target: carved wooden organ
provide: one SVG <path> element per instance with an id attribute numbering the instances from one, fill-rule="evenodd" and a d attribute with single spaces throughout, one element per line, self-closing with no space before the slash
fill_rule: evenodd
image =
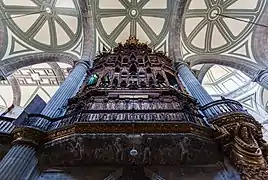
<path id="1" fill-rule="evenodd" d="M 81 121 L 126 121 L 130 122 L 134 121 L 153 122 L 176 121 L 187 122 L 202 125 L 202 119 L 196 107 L 196 101 L 188 95 L 173 68 L 172 60 L 167 57 L 163 52 L 155 52 L 145 44 L 132 37 L 124 44 L 120 44 L 112 51 L 105 50 L 97 56 L 94 62 L 93 67 L 89 72 L 78 94 L 73 98 L 69 100 L 67 114 L 71 114 L 77 112 L 81 112 Z"/>

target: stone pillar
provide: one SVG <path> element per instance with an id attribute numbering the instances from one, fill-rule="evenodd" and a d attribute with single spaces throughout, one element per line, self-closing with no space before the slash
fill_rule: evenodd
<path id="1" fill-rule="evenodd" d="M 178 62 L 175 67 L 178 73 L 179 77 L 180 81 L 181 80 L 189 94 L 198 100 L 199 104 L 203 106 L 212 102 L 213 102 L 213 100 L 212 98 L 203 87 L 192 72 L 187 64 L 183 62 Z"/>
<path id="2" fill-rule="evenodd" d="M 38 147 L 41 137 L 42 132 L 49 126 L 50 122 L 46 120 L 41 118 L 37 118 L 35 122 L 31 126 L 31 128 L 25 127 L 16 128 L 13 132 L 15 136 L 15 140 L 13 146 L 0 163 L 0 180 L 19 180 L 26 179 L 30 176 L 28 175 L 33 171 L 33 167 L 36 167 L 38 161 L 36 155 L 36 147 Z M 68 99 L 72 97 L 78 90 L 85 76 L 86 72 L 88 68 L 88 63 L 80 61 L 76 66 L 54 95 L 47 104 L 45 108 L 42 110 L 41 114 L 51 117 L 57 117 L 63 114 L 65 110 L 64 107 L 66 104 Z"/>
<path id="3" fill-rule="evenodd" d="M 61 116 L 65 111 L 65 107 L 67 103 L 67 100 L 73 96 L 79 89 L 80 86 L 83 81 L 86 74 L 86 72 L 89 67 L 87 63 L 85 62 L 79 62 L 76 66 L 65 81 L 64 81 L 56 92 L 53 96 L 49 101 L 46 106 L 41 113 L 42 114 L 46 116 L 48 116 L 52 118 Z M 43 119 L 39 119 L 32 125 L 35 127 L 45 130 L 48 126 L 51 123 Z"/>
<path id="4" fill-rule="evenodd" d="M 13 131 L 13 135 L 15 140 L 13 142 L 13 146 L 10 150 L 5 156 L 0 163 L 0 179 L 3 180 L 26 180 L 28 176 L 29 178 L 29 173 L 31 173 L 33 167 L 35 167 L 37 163 L 36 150 L 41 139 L 42 139 L 43 133 L 42 131 L 36 129 L 30 128 L 18 128 Z"/>

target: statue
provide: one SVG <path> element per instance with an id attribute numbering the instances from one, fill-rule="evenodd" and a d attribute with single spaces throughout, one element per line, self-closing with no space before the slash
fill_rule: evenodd
<path id="1" fill-rule="evenodd" d="M 267 163 L 260 147 L 255 138 L 254 133 L 255 131 L 255 135 L 257 131 L 256 127 L 249 123 L 244 122 L 242 123 L 237 122 L 230 125 L 226 127 L 219 127 L 216 125 L 214 125 L 215 130 L 216 130 L 221 134 L 215 138 L 217 139 L 221 139 L 224 146 L 224 150 L 229 156 L 231 161 L 232 161 L 236 168 L 241 174 L 241 180 L 248 180 L 255 179 L 266 180 L 268 177 L 268 172 Z"/>
<path id="2" fill-rule="evenodd" d="M 179 143 L 179 145 L 181 152 L 180 158 L 181 162 L 184 162 L 184 164 L 187 160 L 189 152 L 188 153 L 189 139 L 188 137 L 184 137 Z"/>
<path id="3" fill-rule="evenodd" d="M 113 145 L 116 151 L 116 161 L 119 162 L 124 160 L 124 152 L 123 145 L 121 141 L 121 138 L 117 137 L 119 138 L 116 138 L 115 143 Z"/>
<path id="4" fill-rule="evenodd" d="M 143 163 L 145 163 L 151 164 L 151 150 L 150 146 L 152 139 L 151 138 L 147 138 L 146 143 L 146 145 L 144 149 L 143 156 L 143 161 L 142 159 Z"/>
<path id="5" fill-rule="evenodd" d="M 77 157 L 78 160 L 81 160 L 83 155 L 84 150 L 83 143 L 83 138 L 79 137 L 77 138 L 75 138 L 74 141 L 76 143 L 70 142 L 69 143 L 70 147 L 69 151 L 73 153 L 75 157 Z"/>
<path id="6" fill-rule="evenodd" d="M 110 77 L 109 73 L 106 73 L 101 79 L 101 85 L 104 87 L 108 87 L 110 82 Z"/>
<path id="7" fill-rule="evenodd" d="M 262 154 L 261 149 L 259 147 L 257 142 L 253 136 L 252 130 L 246 126 L 242 126 L 238 125 L 235 130 L 235 135 L 236 133 L 235 140 L 239 145 L 255 154 Z"/>

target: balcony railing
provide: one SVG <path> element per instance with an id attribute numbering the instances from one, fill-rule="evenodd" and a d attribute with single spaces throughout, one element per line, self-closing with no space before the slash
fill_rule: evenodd
<path id="1" fill-rule="evenodd" d="M 249 114 L 243 107 L 239 102 L 233 100 L 227 99 L 223 99 L 225 100 L 218 100 L 201 107 L 200 109 L 203 113 L 206 118 L 208 119 L 212 119 L 225 114 L 238 112 L 241 113 L 245 113 L 249 115 Z"/>
<path id="2" fill-rule="evenodd" d="M 124 111 L 118 110 L 90 110 L 76 113 L 67 115 L 57 118 L 51 118 L 41 115 L 29 115 L 27 119 L 20 125 L 25 126 L 31 126 L 38 127 L 38 122 L 49 123 L 49 128 L 43 130 L 50 130 L 63 127 L 77 123 L 133 123 L 137 122 L 144 123 L 172 123 L 176 122 L 177 123 L 181 123 L 185 122 L 194 124 L 203 125 L 203 120 L 201 115 L 197 114 L 193 114 L 186 112 L 182 110 L 175 110 L 125 110 Z"/>
<path id="3" fill-rule="evenodd" d="M 14 127 L 13 123 L 14 119 L 5 117 L 0 117 L 0 133 L 9 134 L 11 133 L 14 128 Z"/>

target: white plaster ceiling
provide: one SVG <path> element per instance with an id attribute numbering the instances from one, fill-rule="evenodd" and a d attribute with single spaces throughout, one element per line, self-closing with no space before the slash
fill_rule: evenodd
<path id="1" fill-rule="evenodd" d="M 266 4 L 266 0 L 233 0 L 229 1 L 217 0 L 191 0 L 187 2 L 185 13 L 184 15 L 183 28 L 182 38 L 184 45 L 185 51 L 189 51 L 193 53 L 202 54 L 216 54 L 223 53 L 233 48 L 234 48 L 250 35 L 254 25 L 247 22 L 257 22 L 260 16 L 264 10 Z M 247 54 L 246 50 L 243 46 L 239 48 L 238 53 Z"/>
<path id="2" fill-rule="evenodd" d="M 211 55 L 216 57 L 220 55 L 228 56 L 256 63 L 253 53 L 254 51 L 254 45 L 252 45 L 252 31 L 254 27 L 254 23 L 257 23 L 266 8 L 267 0 L 189 0 L 186 4 L 182 27 L 181 44 L 183 60 L 188 61 L 189 57 L 201 55 Z M 215 98 L 218 98 L 222 95 L 228 98 L 235 99 L 242 103 L 258 120 L 262 119 L 266 117 L 264 107 L 257 97 L 257 92 L 260 86 L 255 83 L 251 83 L 251 79 L 239 71 L 227 67 L 214 65 L 206 74 L 203 80 L 202 84 L 207 91 Z M 193 69 L 202 70 L 202 65 L 193 67 L 195 68 Z M 258 118 L 256 114 L 260 115 Z"/>
<path id="3" fill-rule="evenodd" d="M 213 67 L 209 69 L 209 70 L 204 77 L 202 84 L 207 91 L 212 95 L 223 95 L 228 94 L 240 88 L 244 85 L 249 83 L 251 80 L 245 75 L 239 71 L 235 70 L 231 68 L 217 65 L 214 65 Z"/>
<path id="4" fill-rule="evenodd" d="M 142 42 L 146 42 L 153 47 L 158 50 L 167 51 L 168 45 L 168 28 L 170 21 L 171 14 L 173 1 L 165 0 L 97 0 L 92 0 L 93 8 L 93 15 L 95 16 L 96 24 L 96 51 L 102 50 L 102 47 L 105 46 L 109 48 L 116 46 L 116 44 L 120 42 L 124 42 L 131 35 L 135 36 Z"/>
<path id="5" fill-rule="evenodd" d="M 15 96 L 19 96 L 20 101 L 18 106 L 25 107 L 37 94 L 47 103 L 56 91 L 64 78 L 68 76 L 68 68 L 71 68 L 71 66 L 67 64 L 61 63 L 53 63 L 51 64 L 43 63 L 27 67 L 22 68 L 13 73 L 12 75 L 17 83 L 17 86 L 11 87 L 15 85 L 8 81 L 0 81 L 0 112 L 12 105 L 14 101 L 13 92 L 14 89 L 19 88 L 15 92 Z M 53 68 L 57 65 L 57 69 Z"/>
<path id="6" fill-rule="evenodd" d="M 17 56 L 39 52 L 71 52 L 78 57 L 81 57 L 82 32 L 81 15 L 77 0 L 49 0 L 45 1 L 41 0 L 0 0 L 0 16 L 4 25 L 6 26 L 8 36 L 6 46 L 6 51 L 2 53 L 2 60 L 3 60 Z"/>
<path id="7" fill-rule="evenodd" d="M 0 112 L 4 111 L 4 110 L 12 104 L 13 100 L 13 92 L 12 88 L 9 84 L 5 82 L 5 83 L 5 85 L 1 84 L 4 83 L 3 81 L 1 81 L 0 88 L 1 86 L 0 93 Z"/>

